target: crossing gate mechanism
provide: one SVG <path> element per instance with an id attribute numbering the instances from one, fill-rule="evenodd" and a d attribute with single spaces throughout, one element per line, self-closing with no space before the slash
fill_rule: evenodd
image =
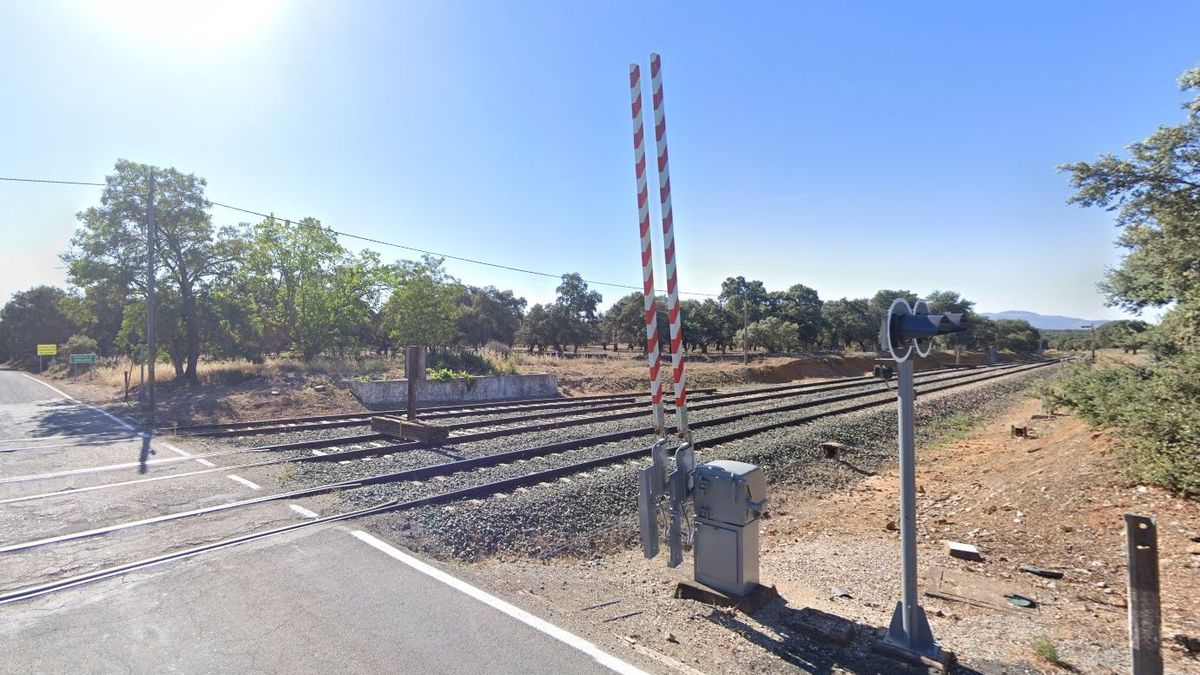
<path id="1" fill-rule="evenodd" d="M 758 519 L 766 504 L 765 483 L 761 468 L 740 462 L 718 461 L 696 466 L 686 407 L 687 387 L 668 154 L 660 55 L 650 54 L 651 89 L 667 293 L 675 419 L 679 444 L 668 458 L 668 439 L 665 427 L 659 357 L 660 344 L 654 277 L 641 71 L 637 64 L 630 65 L 629 78 L 644 308 L 653 423 L 659 437 L 651 452 L 651 465 L 639 470 L 639 516 L 644 554 L 651 559 L 660 552 L 659 510 L 666 509 L 670 568 L 682 564 L 684 537 L 694 541 L 695 581 L 734 597 L 744 596 L 758 586 Z M 694 526 L 684 520 L 690 504 L 697 516 Z"/>
<path id="2" fill-rule="evenodd" d="M 668 509 L 667 537 L 669 550 L 668 566 L 674 568 L 682 563 L 684 536 L 693 540 L 694 578 L 697 582 L 734 598 L 747 596 L 759 586 L 759 520 L 767 504 L 765 477 L 760 467 L 747 463 L 721 460 L 695 466 L 692 448 L 688 443 L 677 450 L 674 457 L 675 467 L 671 469 L 666 453 L 666 443 L 661 441 L 652 448 L 652 464 L 638 471 L 639 489 L 638 505 L 643 554 L 649 559 L 658 556 L 661 533 L 658 517 L 661 508 Z M 685 529 L 684 517 L 689 501 L 697 519 Z"/>

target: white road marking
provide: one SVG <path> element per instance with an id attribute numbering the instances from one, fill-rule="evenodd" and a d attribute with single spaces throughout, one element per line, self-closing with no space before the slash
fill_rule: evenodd
<path id="1" fill-rule="evenodd" d="M 646 675 L 641 669 L 605 652 L 592 643 L 571 633 L 416 558 L 363 531 L 351 531 L 352 536 L 416 570 L 504 613 L 541 632 L 590 656 L 599 664 L 615 672 L 632 675 Z"/>
<path id="2" fill-rule="evenodd" d="M 230 474 L 225 477 L 242 484 L 254 490 L 262 490 L 261 486 L 258 485 L 246 479 L 234 474 Z"/>
<path id="3" fill-rule="evenodd" d="M 55 448 L 78 447 L 86 447 L 115 444 L 127 442 L 137 437 L 129 437 L 116 440 L 111 440 L 87 442 L 67 443 L 50 444 L 0 448 L 0 452 L 9 452 L 30 450 Z M 24 439 L 27 440 L 38 440 L 36 439 Z"/>
<path id="4" fill-rule="evenodd" d="M 39 383 L 53 391 L 63 398 L 96 411 L 118 424 L 129 431 L 136 431 L 133 426 L 116 416 L 100 408 L 90 404 L 84 403 L 43 381 L 26 373 L 19 373 L 22 375 L 34 381 Z"/>
<path id="5" fill-rule="evenodd" d="M 324 456 L 328 453 L 323 452 L 319 450 L 313 449 L 312 454 L 316 456 Z"/>
<path id="6" fill-rule="evenodd" d="M 11 442 L 20 441 L 33 442 L 49 440 L 77 440 L 77 437 L 64 435 L 52 435 L 54 436 L 34 437 L 17 437 L 0 439 L 0 442 Z"/>
<path id="7" fill-rule="evenodd" d="M 215 467 L 215 464 L 203 458 L 196 458 L 192 455 L 184 451 L 169 443 L 163 442 L 162 446 L 168 449 L 183 457 L 193 459 L 200 464 L 207 467 Z"/>
<path id="8" fill-rule="evenodd" d="M 302 516 L 308 518 L 318 518 L 319 514 L 297 504 L 289 504 L 289 508 L 290 508 Z"/>

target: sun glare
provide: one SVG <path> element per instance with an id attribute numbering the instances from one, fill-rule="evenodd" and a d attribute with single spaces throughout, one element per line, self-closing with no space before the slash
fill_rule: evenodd
<path id="1" fill-rule="evenodd" d="M 138 39 L 193 49 L 207 49 L 228 48 L 249 41 L 266 29 L 284 6 L 283 0 L 107 0 L 103 2 L 87 2 L 83 3 L 108 32 L 125 39 Z"/>

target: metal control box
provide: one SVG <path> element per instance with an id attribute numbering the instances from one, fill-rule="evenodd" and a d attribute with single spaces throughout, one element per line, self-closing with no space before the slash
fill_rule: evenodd
<path id="1" fill-rule="evenodd" d="M 738 461 L 715 461 L 695 467 L 693 500 L 697 517 L 694 548 L 695 580 L 716 590 L 736 596 L 746 595 L 757 586 L 759 579 L 759 537 L 758 520 L 767 503 L 765 478 L 760 467 Z"/>

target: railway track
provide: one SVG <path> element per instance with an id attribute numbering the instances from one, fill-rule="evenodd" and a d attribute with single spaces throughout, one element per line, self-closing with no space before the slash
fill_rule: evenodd
<path id="1" fill-rule="evenodd" d="M 14 602 L 155 565 L 316 525 L 376 514 L 487 496 L 642 457 L 649 453 L 648 446 L 590 458 L 513 477 L 405 500 L 394 500 L 364 508 L 233 537 L 23 588 L 0 595 L 0 604 Z M 0 554 L 7 554 L 55 544 L 89 538 L 148 525 L 171 522 L 252 505 L 316 495 L 399 481 L 427 481 L 438 476 L 445 476 L 537 457 L 548 457 L 577 448 L 626 440 L 650 433 L 652 429 L 643 427 L 570 440 L 327 484 L 181 512 L 172 513 L 0 547 Z M 752 411 L 744 411 L 697 421 L 691 426 L 696 430 L 713 427 L 754 416 L 797 411 L 807 407 L 837 405 L 825 409 L 711 436 L 701 442 L 706 449 L 768 431 L 894 403 L 894 399 L 880 390 L 861 392 L 849 392 Z M 1058 360 L 1033 364 L 991 369 L 924 381 L 918 388 L 919 394 L 928 395 L 1058 364 Z"/>
<path id="2" fill-rule="evenodd" d="M 302 441 L 201 454 L 111 465 L 0 479 L 0 484 L 45 480 L 127 469 L 144 465 L 160 466 L 247 453 L 270 453 L 337 448 L 335 452 L 260 460 L 234 465 L 36 494 L 0 500 L 0 505 L 102 489 L 274 465 L 289 462 L 316 462 L 343 461 L 387 454 L 423 447 L 417 442 L 395 442 L 385 434 L 371 433 L 362 435 Z M 633 419 L 643 416 L 645 403 L 617 403 L 576 410 L 528 413 L 504 418 L 447 425 L 452 435 L 445 445 L 453 445 L 577 426 Z M 836 391 L 880 386 L 877 380 L 869 377 L 853 377 L 817 382 L 768 386 L 739 391 L 712 394 L 689 408 L 695 412 Z M 1018 365 L 1003 365 L 971 371 L 928 370 L 918 374 L 917 380 L 922 382 L 966 377 L 986 371 L 1002 371 Z M 534 420 L 562 417 L 575 418 L 529 425 Z"/>
<path id="3" fill-rule="evenodd" d="M 173 426 L 160 428 L 158 432 L 201 437 L 239 437 L 341 428 L 366 425 L 373 415 L 405 415 L 407 409 L 395 409 L 297 417 L 251 420 L 236 422 Z M 500 414 L 510 411 L 556 410 L 587 407 L 595 404 L 634 407 L 648 405 L 646 394 L 630 392 L 626 393 L 592 395 L 564 398 L 522 399 L 516 400 L 417 407 L 417 414 L 420 419 L 429 420 Z M 754 388 L 759 392 L 782 391 L 803 387 L 858 382 L 868 379 L 861 376 L 827 379 L 814 383 L 774 385 Z M 689 395 L 697 399 L 709 400 L 737 396 L 740 392 L 719 392 L 714 388 L 689 389 Z M 930 368 L 918 372 L 923 373 L 944 373 L 950 371 L 940 368 Z"/>
<path id="4" fill-rule="evenodd" d="M 406 415 L 407 408 L 299 417 L 253 420 L 249 421 L 166 427 L 158 430 L 163 433 L 173 433 L 190 436 L 213 437 L 232 437 L 338 428 L 368 424 L 373 415 Z M 416 412 L 421 419 L 435 419 L 494 414 L 512 410 L 539 410 L 585 406 L 596 402 L 626 401 L 631 405 L 647 405 L 647 396 L 640 393 L 622 393 L 560 398 L 526 399 L 480 403 L 417 407 Z M 706 388 L 690 392 L 699 396 L 715 393 L 716 389 Z"/>

